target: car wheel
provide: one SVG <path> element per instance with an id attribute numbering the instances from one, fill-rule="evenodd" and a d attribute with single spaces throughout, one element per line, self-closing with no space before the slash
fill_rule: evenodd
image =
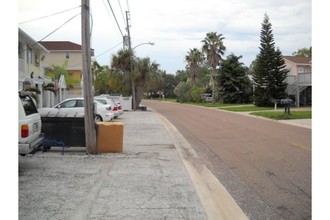
<path id="1" fill-rule="evenodd" d="M 98 115 L 96 115 L 94 119 L 96 123 L 97 122 L 98 122 L 102 121 L 102 117 Z"/>

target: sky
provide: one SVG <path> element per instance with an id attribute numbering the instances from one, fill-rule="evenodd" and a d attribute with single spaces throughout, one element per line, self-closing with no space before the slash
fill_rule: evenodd
<path id="1" fill-rule="evenodd" d="M 123 47 L 123 36 L 127 35 L 126 11 L 129 11 L 130 34 L 135 54 L 139 57 L 147 57 L 159 64 L 161 69 L 169 73 L 175 74 L 177 70 L 184 70 L 186 65 L 185 57 L 190 49 L 196 48 L 200 49 L 202 45 L 201 41 L 205 38 L 207 32 L 216 32 L 224 37 L 223 43 L 226 47 L 224 58 L 233 53 L 237 56 L 242 56 L 241 62 L 248 67 L 259 52 L 261 24 L 266 13 L 269 17 L 274 36 L 275 46 L 281 50 L 283 55 L 289 55 L 301 48 L 312 46 L 312 5 L 311 0 L 267 0 L 263 1 L 257 0 L 165 0 L 91 0 L 91 27 L 92 33 L 91 46 L 95 51 L 95 59 L 102 65 L 110 65 L 110 61 L 113 54 Z M 80 9 L 81 0 L 59 0 L 55 1 L 35 0 L 18 0 L 18 27 L 28 34 L 37 41 L 41 40 L 68 41 L 81 44 L 81 22 Z M 156 43 L 155 45 L 143 44 L 148 42 Z"/>

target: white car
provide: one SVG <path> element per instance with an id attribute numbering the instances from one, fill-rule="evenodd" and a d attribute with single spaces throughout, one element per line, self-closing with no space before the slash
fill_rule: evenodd
<path id="1" fill-rule="evenodd" d="M 95 100 L 105 105 L 110 105 L 111 107 L 112 112 L 114 113 L 116 119 L 121 113 L 122 115 L 122 111 L 121 106 L 119 107 L 117 103 L 112 99 L 107 97 L 108 96 L 95 96 L 94 99 Z"/>
<path id="2" fill-rule="evenodd" d="M 23 156 L 29 154 L 36 152 L 44 139 L 44 135 L 45 134 L 41 133 L 42 123 L 40 114 L 39 114 L 33 99 L 29 94 L 25 92 L 19 91 L 18 104 L 18 113 L 19 117 L 18 126 L 18 140 L 19 154 Z"/>
<path id="3" fill-rule="evenodd" d="M 117 101 L 117 102 L 114 100 L 116 102 L 118 109 L 119 113 L 122 114 L 123 114 L 123 110 L 120 102 Z"/>
<path id="4" fill-rule="evenodd" d="M 84 98 L 69 98 L 59 103 L 53 107 L 49 108 L 40 108 L 39 111 L 41 117 L 84 117 L 84 102 L 85 104 Z M 114 118 L 114 114 L 111 110 L 111 106 L 107 105 L 104 105 L 98 102 L 94 102 L 96 107 L 95 116 L 95 122 L 102 121 L 110 121 Z"/>

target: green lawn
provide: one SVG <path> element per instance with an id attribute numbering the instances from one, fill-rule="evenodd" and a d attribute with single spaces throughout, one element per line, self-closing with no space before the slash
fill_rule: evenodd
<path id="1" fill-rule="evenodd" d="M 250 112 L 249 114 L 268 118 L 277 120 L 298 119 L 310 119 L 312 118 L 312 114 L 311 110 L 302 110 L 298 108 L 291 108 L 291 112 L 290 114 L 286 114 L 283 107 L 281 107 L 277 108 L 277 111 L 274 111 L 274 107 L 259 107 L 255 106 L 252 104 L 230 104 L 208 103 L 202 103 L 186 102 L 182 104 L 188 104 L 201 106 L 208 107 L 217 108 L 222 110 L 238 112 Z M 171 101 L 176 102 L 175 99 L 170 99 L 166 101 Z"/>
<path id="2" fill-rule="evenodd" d="M 221 107 L 218 109 L 229 110 L 227 111 L 243 112 L 260 111 L 268 110 L 272 110 L 275 108 L 271 107 L 257 107 L 253 105 L 246 105 L 234 106 L 232 105 L 228 107 Z"/>
<path id="3" fill-rule="evenodd" d="M 290 114 L 284 113 L 284 111 L 261 111 L 259 112 L 253 112 L 249 114 L 253 115 L 260 116 L 277 120 L 298 119 L 311 119 L 312 117 L 312 112 L 310 111 L 291 111 Z"/>

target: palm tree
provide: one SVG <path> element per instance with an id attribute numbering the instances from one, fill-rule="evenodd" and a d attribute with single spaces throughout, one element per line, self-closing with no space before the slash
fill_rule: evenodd
<path id="1" fill-rule="evenodd" d="M 145 86 L 147 79 L 151 77 L 151 75 L 155 75 L 152 73 L 156 73 L 158 70 L 159 64 L 150 61 L 150 58 L 146 57 L 147 58 L 138 58 L 136 59 L 133 74 L 134 80 L 135 78 L 136 91 L 135 96 L 136 94 L 136 99 L 135 106 L 132 107 L 135 109 L 137 109 L 143 97 Z"/>
<path id="2" fill-rule="evenodd" d="M 215 32 L 209 32 L 208 34 L 207 32 L 205 39 L 201 41 L 203 42 L 202 50 L 206 55 L 208 65 L 212 68 L 212 75 L 211 79 L 212 87 L 212 102 L 214 103 L 217 93 L 215 92 L 216 90 L 215 81 L 216 83 L 215 77 L 216 79 L 216 69 L 222 59 L 222 54 L 223 56 L 226 49 L 226 48 L 223 43 L 224 36 L 223 38 L 222 34 L 218 34 Z"/>
<path id="3" fill-rule="evenodd" d="M 134 54 L 132 50 L 125 49 L 121 49 L 116 54 L 112 56 L 111 66 L 114 71 L 122 75 L 124 77 L 117 77 L 117 79 L 120 78 L 124 79 L 123 80 L 123 85 L 126 81 L 126 84 L 134 83 L 131 72 L 131 68 L 133 64 L 132 59 L 133 61 L 132 56 L 133 58 Z M 132 97 L 134 96 L 134 92 L 132 90 Z M 131 87 L 134 88 L 134 85 Z"/>
<path id="4" fill-rule="evenodd" d="M 133 52 L 132 52 L 129 50 L 125 49 L 121 49 L 116 54 L 112 56 L 112 60 L 111 64 L 112 68 L 113 68 L 119 72 L 123 73 L 128 72 L 130 72 L 131 68 L 131 57 L 134 56 Z"/>
<path id="5" fill-rule="evenodd" d="M 191 73 L 191 77 L 193 85 L 194 85 L 196 80 L 197 72 L 200 67 L 201 64 L 203 63 L 204 59 L 203 53 L 198 49 L 197 48 L 193 48 L 192 50 L 191 48 L 189 52 L 188 50 L 188 55 L 186 55 L 185 60 L 188 63 L 190 72 Z"/>

